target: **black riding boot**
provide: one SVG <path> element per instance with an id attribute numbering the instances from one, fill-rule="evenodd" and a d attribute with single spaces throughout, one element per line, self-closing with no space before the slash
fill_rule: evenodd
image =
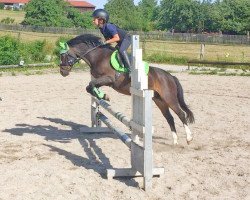
<path id="1" fill-rule="evenodd" d="M 129 57 L 126 51 L 125 51 L 123 52 L 122 53 L 122 59 L 124 63 L 126 68 L 128 68 L 129 72 L 131 72 L 131 66 Z"/>

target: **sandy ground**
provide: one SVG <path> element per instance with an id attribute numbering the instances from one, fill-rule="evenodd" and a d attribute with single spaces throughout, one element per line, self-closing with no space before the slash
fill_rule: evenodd
<path id="1" fill-rule="evenodd" d="M 153 142 L 155 166 L 165 166 L 165 174 L 159 178 L 153 178 L 153 191 L 145 192 L 141 189 L 142 183 L 142 178 L 128 179 L 118 179 L 106 180 L 105 175 L 105 168 L 130 167 L 130 153 L 127 147 L 119 140 L 111 134 L 94 135 L 79 134 L 78 129 L 83 126 L 90 126 L 90 96 L 85 92 L 85 88 L 90 79 L 89 72 L 73 72 L 69 77 L 63 78 L 58 74 L 7 76 L 0 77 L 0 95 L 3 99 L 0 104 L 0 200 L 11 200 L 41 200 L 70 200 L 86 199 L 95 200 L 120 200 L 127 199 L 136 200 L 191 199 L 250 199 L 250 77 L 231 77 L 192 75 L 185 73 L 174 73 L 183 85 L 186 101 L 190 106 L 195 115 L 196 123 L 189 126 L 195 137 L 191 145 L 187 145 L 185 139 L 185 132 L 179 119 L 174 115 L 179 136 L 179 146 L 173 146 L 173 139 L 168 125 L 158 109 L 154 105 L 153 123 L 155 127 Z M 119 94 L 109 88 L 103 88 L 112 98 L 110 103 L 131 117 L 130 97 Z M 122 125 L 117 122 L 115 124 L 127 131 Z"/>

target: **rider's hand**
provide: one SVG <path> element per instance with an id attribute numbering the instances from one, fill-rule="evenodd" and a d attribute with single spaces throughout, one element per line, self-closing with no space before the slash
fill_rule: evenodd
<path id="1" fill-rule="evenodd" d="M 102 44 L 103 46 L 108 44 L 106 41 L 102 41 Z"/>

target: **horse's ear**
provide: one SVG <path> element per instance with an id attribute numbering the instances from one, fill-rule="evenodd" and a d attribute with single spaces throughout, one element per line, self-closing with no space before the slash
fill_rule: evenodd
<path id="1" fill-rule="evenodd" d="M 60 54 L 65 53 L 69 50 L 69 47 L 67 43 L 65 42 L 59 42 L 60 50 Z"/>
<path id="2" fill-rule="evenodd" d="M 68 44 L 65 42 L 59 42 L 59 45 L 61 48 L 67 50 L 65 49 L 69 49 Z"/>
<path id="3" fill-rule="evenodd" d="M 64 42 L 59 42 L 59 46 L 62 48 L 64 48 Z"/>

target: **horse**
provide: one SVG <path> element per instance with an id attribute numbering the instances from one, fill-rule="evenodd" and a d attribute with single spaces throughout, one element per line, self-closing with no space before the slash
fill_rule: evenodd
<path id="1" fill-rule="evenodd" d="M 74 64 L 81 59 L 85 61 L 89 65 L 91 74 L 95 79 L 90 82 L 86 89 L 86 91 L 94 96 L 93 89 L 98 88 L 102 86 L 107 86 L 111 87 L 118 92 L 126 95 L 130 95 L 130 91 L 131 79 L 128 73 L 117 73 L 111 65 L 111 56 L 115 49 L 115 48 L 109 45 L 103 45 L 100 37 L 90 34 L 83 34 L 70 40 L 65 43 L 66 47 L 63 52 L 60 52 L 60 72 L 63 77 L 68 76 Z M 178 145 L 178 138 L 173 117 L 169 109 L 175 112 L 183 124 L 186 134 L 186 140 L 188 145 L 192 140 L 193 136 L 188 126 L 188 123 L 194 123 L 194 115 L 185 102 L 184 99 L 183 89 L 178 79 L 166 71 L 162 69 L 150 66 L 149 65 L 148 82 L 148 88 L 154 91 L 154 95 L 153 100 L 167 121 L 170 127 L 174 141 L 174 145 Z M 106 94 L 103 99 L 109 100 L 109 98 Z"/>

